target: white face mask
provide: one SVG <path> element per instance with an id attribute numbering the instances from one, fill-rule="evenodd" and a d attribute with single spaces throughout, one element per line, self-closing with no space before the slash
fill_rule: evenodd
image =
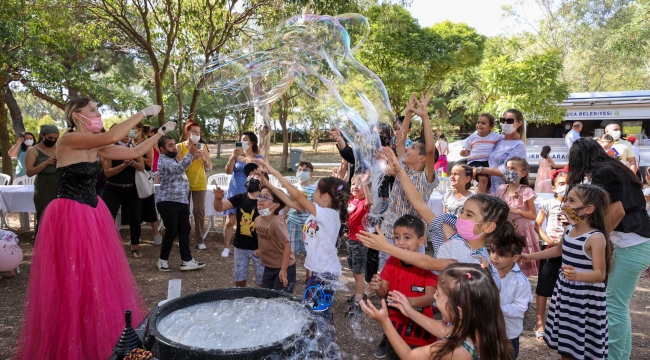
<path id="1" fill-rule="evenodd" d="M 504 134 L 508 135 L 513 133 L 515 130 L 514 124 L 502 124 L 501 127 L 503 134 Z"/>
<path id="2" fill-rule="evenodd" d="M 309 171 L 297 171 L 296 176 L 299 180 L 300 182 L 304 182 L 309 180 L 311 177 L 311 172 Z"/>
<path id="3" fill-rule="evenodd" d="M 28 139 L 24 141 L 24 144 L 27 146 L 32 146 L 34 142 L 34 140 L 30 139 Z"/>
<path id="4" fill-rule="evenodd" d="M 554 191 L 556 194 L 560 195 L 564 195 L 567 186 L 565 185 L 561 185 L 563 186 L 556 187 Z"/>
<path id="5" fill-rule="evenodd" d="M 245 152 L 246 151 L 248 150 L 250 146 L 248 141 L 244 141 L 240 142 L 242 143 L 242 148 Z"/>
<path id="6" fill-rule="evenodd" d="M 267 216 L 272 214 L 272 210 L 271 209 L 273 206 L 270 207 L 265 209 L 258 209 L 260 217 L 261 216 Z"/>
<path id="7" fill-rule="evenodd" d="M 200 139 L 200 135 L 190 135 L 190 140 L 194 143 L 198 143 Z"/>
<path id="8" fill-rule="evenodd" d="M 609 133 L 612 137 L 615 140 L 613 141 L 618 141 L 620 139 L 621 135 L 621 131 L 620 130 L 618 131 L 610 131 Z"/>
<path id="9" fill-rule="evenodd" d="M 572 129 L 571 128 L 571 126 L 569 125 L 565 125 L 565 129 L 568 130 Z"/>

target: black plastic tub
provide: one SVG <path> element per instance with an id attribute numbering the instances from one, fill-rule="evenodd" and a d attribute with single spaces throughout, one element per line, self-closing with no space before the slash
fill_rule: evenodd
<path id="1" fill-rule="evenodd" d="M 283 343 L 291 342 L 299 337 L 300 333 L 291 335 L 283 340 L 259 347 L 230 350 L 204 349 L 188 346 L 174 342 L 162 335 L 158 330 L 157 325 L 159 321 L 174 311 L 197 304 L 222 300 L 231 300 L 249 297 L 266 299 L 279 298 L 284 298 L 299 302 L 297 298 L 285 293 L 272 290 L 256 288 L 228 288 L 200 292 L 181 297 L 170 301 L 161 306 L 154 309 L 148 318 L 142 339 L 145 348 L 153 353 L 155 357 L 161 360 L 207 360 L 228 359 L 245 360 L 276 359 L 291 355 L 295 349 L 282 347 Z"/>

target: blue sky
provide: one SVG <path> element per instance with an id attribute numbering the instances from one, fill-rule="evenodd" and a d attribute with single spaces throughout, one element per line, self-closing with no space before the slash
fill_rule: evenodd
<path id="1" fill-rule="evenodd" d="M 518 24 L 514 19 L 502 19 L 502 5 L 514 5 L 518 0 L 450 0 L 446 1 L 436 0 L 413 0 L 409 9 L 415 18 L 417 18 L 421 26 L 430 26 L 434 24 L 445 20 L 449 20 L 453 22 L 463 22 L 474 28 L 480 33 L 487 36 L 493 36 L 501 34 L 511 34 L 525 30 L 533 30 L 527 25 Z M 522 9 L 528 19 L 537 19 L 540 12 L 536 5 L 529 5 Z"/>

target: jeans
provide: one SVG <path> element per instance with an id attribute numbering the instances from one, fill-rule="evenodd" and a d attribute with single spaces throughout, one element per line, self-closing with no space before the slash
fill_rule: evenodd
<path id="1" fill-rule="evenodd" d="M 520 339 L 518 336 L 517 338 L 511 339 L 510 339 L 513 349 L 513 360 L 516 360 L 518 356 L 520 343 Z"/>
<path id="2" fill-rule="evenodd" d="M 189 205 L 181 203 L 169 201 L 157 202 L 157 209 L 165 226 L 165 230 L 161 246 L 160 259 L 164 260 L 168 260 L 171 249 L 175 238 L 178 234 L 180 251 L 182 261 L 192 261 L 192 255 L 189 247 L 190 241 L 190 234 L 191 228 L 189 218 L 190 214 L 189 209 Z"/>
<path id="3" fill-rule="evenodd" d="M 142 204 L 141 200 L 138 196 L 135 185 L 126 188 L 115 186 L 110 184 L 106 184 L 102 198 L 115 220 L 119 208 L 128 209 L 128 215 L 123 210 L 123 215 L 128 216 L 128 220 L 131 240 L 131 245 L 138 245 L 140 240 L 141 230 L 141 208 Z"/>
<path id="4" fill-rule="evenodd" d="M 615 360 L 626 360 L 630 358 L 632 346 L 632 334 L 630 310 L 630 302 L 641 274 L 644 270 L 650 266 L 650 240 L 640 244 L 624 248 L 615 248 L 613 254 L 612 269 L 608 276 L 607 296 L 608 324 L 609 328 L 608 359 Z"/>

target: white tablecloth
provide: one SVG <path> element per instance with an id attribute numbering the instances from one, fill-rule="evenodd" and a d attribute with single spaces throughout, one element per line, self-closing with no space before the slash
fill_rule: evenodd
<path id="1" fill-rule="evenodd" d="M 7 185 L 5 186 L 0 186 L 0 206 L 4 212 L 18 212 L 35 213 L 35 207 L 33 199 L 34 193 L 34 185 Z"/>

